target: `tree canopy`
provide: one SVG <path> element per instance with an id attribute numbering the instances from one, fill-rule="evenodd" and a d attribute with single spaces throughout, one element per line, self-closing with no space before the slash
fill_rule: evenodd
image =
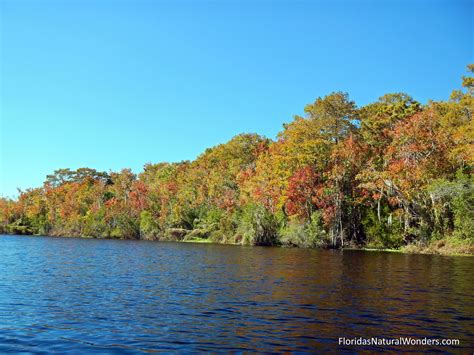
<path id="1" fill-rule="evenodd" d="M 0 198 L 0 231 L 6 233 L 62 235 L 141 239 L 184 239 L 203 238 L 222 243 L 245 243 L 259 245 L 333 246 L 355 246 L 398 247 L 411 243 L 425 243 L 452 236 L 474 244 L 474 187 L 473 183 L 474 143 L 474 77 L 463 76 L 461 88 L 454 91 L 447 101 L 431 101 L 424 105 L 405 93 L 392 93 L 381 96 L 378 101 L 358 108 L 345 92 L 336 92 L 318 98 L 304 108 L 305 116 L 295 116 L 292 122 L 285 124 L 275 141 L 256 134 L 239 134 L 226 143 L 208 149 L 192 162 L 147 164 L 138 175 L 127 169 L 116 172 L 101 172 L 91 168 L 59 169 L 47 177 L 42 187 L 21 191 L 17 200 Z M 474 65 L 468 65 L 469 74 L 474 71 Z"/>

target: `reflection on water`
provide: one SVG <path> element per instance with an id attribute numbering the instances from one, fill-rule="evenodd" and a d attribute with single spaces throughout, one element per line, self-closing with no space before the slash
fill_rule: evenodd
<path id="1" fill-rule="evenodd" d="M 431 350 L 451 351 L 474 348 L 474 257 L 450 257 L 372 252 L 243 247 L 214 245 L 13 236 L 0 236 L 0 352 L 11 351 L 81 352 L 175 350 L 188 351 L 211 350 L 305 351 L 347 349 L 355 348 L 338 346 L 338 337 L 399 337 L 460 338 L 461 348 L 436 347 Z M 371 348 L 358 346 L 357 351 Z M 392 347 L 397 351 L 411 349 Z"/>

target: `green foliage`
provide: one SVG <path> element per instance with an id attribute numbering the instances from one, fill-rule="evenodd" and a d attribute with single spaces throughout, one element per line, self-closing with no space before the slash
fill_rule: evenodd
<path id="1" fill-rule="evenodd" d="M 215 242 L 222 243 L 236 243 L 235 236 L 238 225 L 238 220 L 235 218 L 236 214 L 223 213 L 221 216 L 217 225 L 217 229 L 214 229 L 210 234 L 210 239 Z"/>
<path id="2" fill-rule="evenodd" d="M 157 221 L 153 216 L 149 210 L 145 210 L 140 213 L 140 233 L 141 239 L 156 239 L 163 233 Z"/>
<path id="3" fill-rule="evenodd" d="M 403 236 L 404 234 L 403 228 L 399 218 L 396 217 L 387 204 L 384 204 L 382 208 L 380 222 L 378 218 L 377 211 L 373 208 L 366 208 L 362 222 L 366 236 L 366 241 L 368 246 L 376 248 L 398 248 L 404 244 Z"/>
<path id="4" fill-rule="evenodd" d="M 459 170 L 455 178 L 451 181 L 444 179 L 440 179 L 433 182 L 430 186 L 429 190 L 434 201 L 434 208 L 437 213 L 437 221 L 445 230 L 445 234 L 453 227 L 455 236 L 461 238 L 474 240 L 474 174 Z"/>
<path id="5" fill-rule="evenodd" d="M 227 142 L 205 150 L 196 160 L 176 163 L 145 164 L 143 172 L 137 175 L 129 169 L 107 173 L 88 168 L 57 170 L 47 177 L 42 187 L 19 192 L 18 200 L 0 199 L 0 232 L 12 233 L 145 239 L 198 240 L 255 245 L 283 245 L 303 247 L 339 247 L 368 245 L 383 248 L 397 248 L 410 243 L 424 248 L 443 243 L 452 246 L 461 245 L 467 250 L 474 239 L 474 184 L 473 180 L 474 158 L 474 81 L 471 75 L 463 77 L 462 89 L 454 91 L 448 101 L 430 102 L 424 106 L 405 93 L 386 94 L 377 101 L 360 108 L 344 92 L 335 92 L 317 99 L 304 108 L 305 115 L 285 125 L 276 142 L 255 134 L 239 134 Z M 474 64 L 467 68 L 472 73 Z"/>
<path id="6" fill-rule="evenodd" d="M 101 181 L 105 183 L 110 183 L 110 179 L 109 175 L 105 172 L 99 172 L 94 169 L 86 168 L 80 168 L 74 171 L 67 168 L 65 169 L 61 169 L 55 170 L 53 174 L 47 175 L 45 185 L 49 185 L 55 187 L 59 186 L 66 183 L 78 182 L 82 182 L 88 180 L 95 181 Z"/>
<path id="7" fill-rule="evenodd" d="M 454 216 L 455 235 L 460 238 L 462 238 L 474 240 L 474 175 L 467 176 L 465 175 L 460 175 L 456 182 L 459 193 L 452 197 L 452 205 Z"/>
<path id="8" fill-rule="evenodd" d="M 106 234 L 107 229 L 107 225 L 105 222 L 105 209 L 101 209 L 97 211 L 87 211 L 87 214 L 83 218 L 83 224 L 84 226 L 81 233 L 82 235 L 87 236 L 98 238 Z"/>
<path id="9" fill-rule="evenodd" d="M 309 237 L 312 242 L 309 246 L 314 247 L 326 247 L 330 245 L 330 241 L 329 236 L 325 229 L 324 230 L 324 225 L 321 211 L 317 211 L 312 213 L 310 222 L 306 225 L 306 231 Z"/>
<path id="10" fill-rule="evenodd" d="M 288 223 L 281 228 L 280 233 L 280 241 L 283 245 L 300 247 L 304 248 L 327 247 L 330 245 L 330 240 L 328 235 L 324 229 L 321 211 L 316 211 L 311 216 L 310 222 L 302 223 L 296 219 L 290 219 Z"/>
<path id="11" fill-rule="evenodd" d="M 238 227 L 238 231 L 242 236 L 242 244 L 245 244 L 259 246 L 270 246 L 278 244 L 278 223 L 274 215 L 267 210 L 267 209 L 260 205 L 251 204 L 244 207 L 241 217 L 240 223 Z"/>

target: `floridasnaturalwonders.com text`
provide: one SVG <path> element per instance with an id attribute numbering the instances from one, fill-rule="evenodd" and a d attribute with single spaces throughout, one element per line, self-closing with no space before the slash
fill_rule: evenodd
<path id="1" fill-rule="evenodd" d="M 400 337 L 398 338 L 380 338 L 376 337 L 368 338 L 357 337 L 353 338 L 340 337 L 338 341 L 338 345 L 351 346 L 418 346 L 455 346 L 460 345 L 460 339 L 455 339 L 423 338 Z"/>

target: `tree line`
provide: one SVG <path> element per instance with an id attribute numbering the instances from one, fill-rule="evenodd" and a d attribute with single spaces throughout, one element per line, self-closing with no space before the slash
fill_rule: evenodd
<path id="1" fill-rule="evenodd" d="M 378 101 L 359 108 L 344 92 L 335 92 L 319 98 L 304 108 L 305 114 L 285 125 L 275 141 L 256 134 L 239 134 L 226 143 L 208 149 L 195 160 L 172 163 L 147 164 L 138 176 L 128 169 L 117 172 L 100 172 L 89 168 L 57 170 L 47 177 L 42 187 L 20 191 L 17 199 L 0 198 L 0 232 L 4 233 L 165 240 L 209 239 L 215 242 L 257 245 L 287 245 L 303 247 L 331 247 L 362 246 L 397 248 L 412 243 L 424 244 L 450 237 L 473 245 L 474 241 L 474 192 L 473 178 L 474 143 L 473 107 L 474 77 L 464 76 L 461 89 L 454 91 L 448 101 L 431 101 L 424 105 L 404 93 L 385 94 Z M 468 65 L 469 73 L 474 72 L 474 65 Z"/>

